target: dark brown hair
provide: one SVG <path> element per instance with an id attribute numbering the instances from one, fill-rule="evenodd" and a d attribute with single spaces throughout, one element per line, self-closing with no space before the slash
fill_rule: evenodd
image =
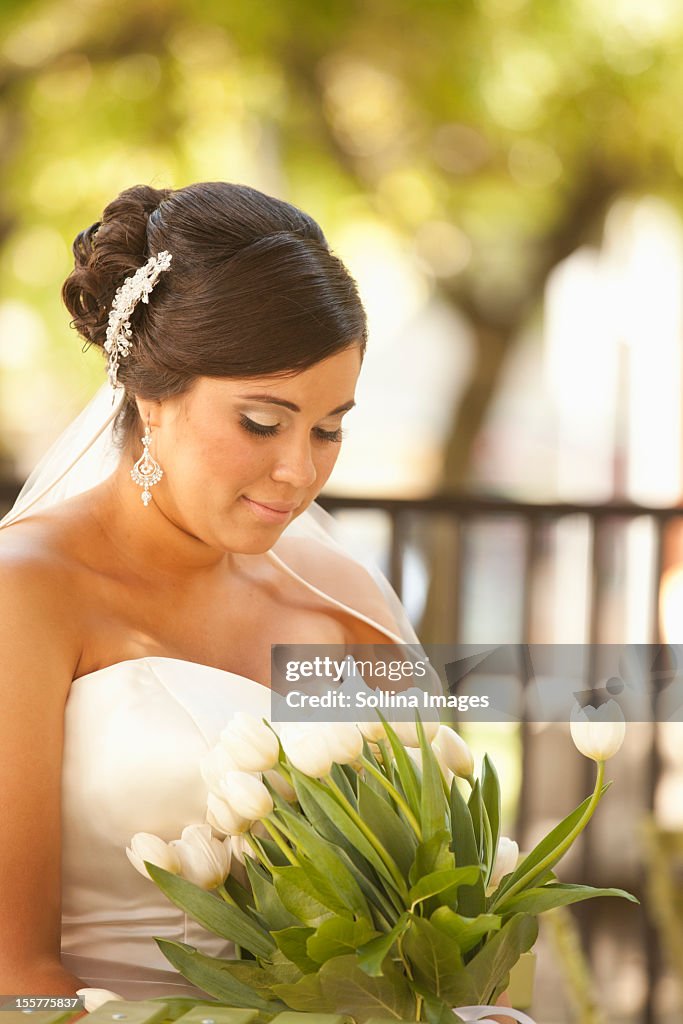
<path id="1" fill-rule="evenodd" d="M 62 295 L 75 327 L 86 342 L 104 348 L 109 311 L 117 288 L 152 256 L 166 249 L 173 255 L 170 270 L 162 273 L 147 304 L 140 302 L 132 315 L 133 344 L 130 354 L 119 362 L 118 379 L 128 395 L 118 427 L 124 444 L 139 427 L 135 396 L 158 400 L 185 392 L 199 376 L 243 378 L 300 371 L 356 342 L 364 350 L 367 334 L 366 318 L 355 284 L 342 262 L 332 253 L 318 224 L 298 208 L 248 187 L 222 182 L 205 182 L 175 190 L 136 186 L 126 190 L 106 207 L 101 220 L 79 234 L 74 243 L 75 268 L 64 283 Z"/>

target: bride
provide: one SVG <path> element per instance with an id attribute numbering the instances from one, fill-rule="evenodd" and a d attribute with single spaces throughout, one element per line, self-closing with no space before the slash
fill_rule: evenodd
<path id="1" fill-rule="evenodd" d="M 0 745 L 2 843 L 0 847 L 0 992 L 15 994 L 73 994 L 84 985 L 112 989 L 128 998 L 197 992 L 164 961 L 153 936 L 193 942 L 211 954 L 224 951 L 220 940 L 207 936 L 132 868 L 124 852 L 134 832 L 150 831 L 170 841 L 189 823 L 204 821 L 206 791 L 197 765 L 236 709 L 268 717 L 271 644 L 410 642 L 414 637 L 392 593 L 331 541 L 312 506 L 338 457 L 344 415 L 351 408 L 366 341 L 366 319 L 354 282 L 312 219 L 292 206 L 246 187 L 213 181 L 170 191 L 141 186 L 125 190 L 74 243 L 75 268 L 64 284 L 63 297 L 81 338 L 104 351 L 109 381 L 40 465 L 0 527 L 0 643 L 2 651 Z"/>

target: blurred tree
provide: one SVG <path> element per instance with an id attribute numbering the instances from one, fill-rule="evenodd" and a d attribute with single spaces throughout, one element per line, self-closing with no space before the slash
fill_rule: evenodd
<path id="1" fill-rule="evenodd" d="M 94 209 L 133 179 L 173 184 L 213 174 L 278 189 L 310 208 L 312 195 L 324 224 L 335 224 L 342 197 L 353 200 L 402 233 L 437 294 L 469 321 L 475 352 L 468 388 L 454 414 L 444 457 L 442 489 L 457 492 L 469 481 L 472 450 L 511 347 L 540 304 L 547 275 L 560 260 L 599 233 L 606 208 L 622 192 L 656 192 L 679 204 L 683 154 L 677 102 L 683 79 L 678 47 L 683 35 L 683 8 L 673 0 L 652 2 L 573 0 L 553 5 L 540 0 L 354 0 L 293 0 L 280 4 L 225 4 L 220 0 L 140 0 L 134 7 L 101 0 L 4 1 L 0 13 L 0 245 L 12 238 L 13 263 L 3 259 L 4 281 L 56 323 L 55 285 L 64 271 L 57 245 L 46 260 L 46 220 L 66 239 L 82 227 L 81 209 Z M 44 273 L 22 274 L 22 262 L 33 252 Z M 74 367 L 63 346 L 58 362 L 66 376 Z"/>

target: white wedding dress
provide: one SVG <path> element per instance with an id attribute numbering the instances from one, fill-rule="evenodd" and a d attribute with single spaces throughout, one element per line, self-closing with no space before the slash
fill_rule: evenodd
<path id="1" fill-rule="evenodd" d="M 133 1000 L 165 995 L 198 995 L 199 991 L 172 969 L 154 941 L 154 936 L 189 943 L 210 955 L 231 955 L 231 945 L 208 933 L 174 906 L 152 882 L 142 877 L 130 864 L 124 851 L 137 831 L 151 832 L 168 841 L 179 837 L 185 825 L 205 820 L 207 790 L 199 770 L 200 759 L 218 740 L 221 729 L 238 710 L 270 719 L 271 705 L 269 688 L 247 677 L 196 663 L 156 656 L 114 664 L 74 680 L 66 706 L 62 794 L 62 963 L 89 987 L 108 989 Z M 388 641 L 402 639 L 386 631 Z"/>

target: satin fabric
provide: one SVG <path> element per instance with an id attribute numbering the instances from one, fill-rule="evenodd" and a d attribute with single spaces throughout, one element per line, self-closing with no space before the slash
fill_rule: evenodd
<path id="1" fill-rule="evenodd" d="M 117 663 L 74 680 L 66 706 L 62 793 L 62 964 L 90 987 L 110 988 L 126 998 L 143 999 L 166 994 L 193 995 L 199 991 L 173 970 L 154 941 L 154 936 L 190 943 L 210 955 L 231 956 L 232 945 L 208 933 L 174 906 L 149 879 L 144 878 L 130 864 L 125 851 L 134 832 L 152 832 L 167 841 L 179 837 L 185 825 L 205 821 L 207 790 L 199 769 L 200 758 L 218 741 L 220 731 L 237 710 L 261 717 L 270 717 L 270 689 L 250 679 L 198 664 L 158 656 Z"/>

